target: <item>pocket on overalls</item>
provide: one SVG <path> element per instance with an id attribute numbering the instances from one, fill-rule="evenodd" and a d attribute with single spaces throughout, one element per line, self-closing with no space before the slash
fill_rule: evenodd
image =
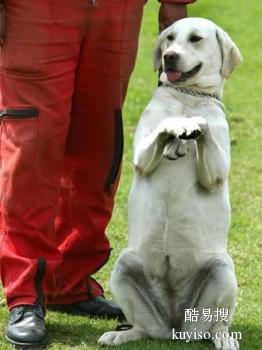
<path id="1" fill-rule="evenodd" d="M 119 172 L 122 160 L 123 150 L 123 146 L 124 142 L 123 137 L 123 127 L 122 114 L 121 110 L 117 110 L 116 112 L 115 110 L 114 123 L 114 145 L 112 159 L 111 164 L 105 183 L 104 188 L 105 192 L 112 192 L 115 182 L 117 179 Z"/>
<path id="2" fill-rule="evenodd" d="M 0 169 L 0 198 L 1 204 L 5 207 L 19 208 L 25 201 L 26 197 L 30 198 L 34 190 L 34 186 L 33 182 L 37 175 L 36 170 L 36 159 L 38 132 L 38 110 L 33 107 L 21 107 L 17 108 L 6 108 L 0 110 L 0 158 L 1 162 Z"/>
<path id="3" fill-rule="evenodd" d="M 10 108 L 0 109 L 0 118 L 1 128 L 4 133 L 4 135 L 2 131 L 1 139 L 3 137 L 9 138 L 7 139 L 15 144 L 23 146 L 25 142 L 31 141 L 36 138 L 37 120 L 39 113 L 37 109 L 33 107 L 19 107 L 17 108 Z"/>

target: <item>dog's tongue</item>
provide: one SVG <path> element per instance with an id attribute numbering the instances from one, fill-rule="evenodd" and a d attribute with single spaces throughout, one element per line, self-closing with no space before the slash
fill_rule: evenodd
<path id="1" fill-rule="evenodd" d="M 166 72 L 167 78 L 170 82 L 174 82 L 180 78 L 181 74 L 181 72 L 175 71 L 168 71 Z"/>

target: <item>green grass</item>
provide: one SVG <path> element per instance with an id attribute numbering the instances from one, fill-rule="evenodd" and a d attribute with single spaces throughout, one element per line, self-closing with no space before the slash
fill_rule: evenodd
<path id="1" fill-rule="evenodd" d="M 227 107 L 227 114 L 231 129 L 232 149 L 232 164 L 230 182 L 233 216 L 229 237 L 229 250 L 234 260 L 239 284 L 238 303 L 232 330 L 242 332 L 241 349 L 251 350 L 262 349 L 261 330 L 261 240 L 262 226 L 261 222 L 262 166 L 261 156 L 262 144 L 260 135 L 262 124 L 261 118 L 262 104 L 262 52 L 261 47 L 262 19 L 262 7 L 259 0 L 240 1 L 236 0 L 222 0 L 218 1 L 204 0 L 196 3 L 189 8 L 190 15 L 204 17 L 213 20 L 229 32 L 240 48 L 244 58 L 244 62 L 232 76 L 225 89 L 225 96 L 224 101 Z M 133 75 L 125 107 L 125 150 L 122 177 L 118 193 L 113 217 L 108 232 L 113 249 L 110 261 L 96 276 L 104 286 L 109 297 L 108 281 L 113 264 L 121 249 L 126 245 L 127 237 L 127 197 L 132 175 L 132 139 L 136 124 L 156 85 L 157 76 L 153 74 L 151 66 L 151 54 L 157 34 L 157 1 L 151 0 L 146 7 L 141 36 L 139 53 L 135 71 Z M 65 316 L 49 311 L 47 318 L 47 322 L 50 344 L 48 348 L 53 350 L 64 349 L 98 349 L 96 343 L 99 336 L 105 331 L 112 329 L 116 326 L 116 321 L 92 320 L 79 317 Z M 206 343 L 195 343 L 187 344 L 170 341 L 141 341 L 121 346 L 119 350 L 162 349 L 212 349 L 213 345 Z M 4 339 L 7 313 L 4 301 L 0 310 L 0 350 L 11 349 Z"/>

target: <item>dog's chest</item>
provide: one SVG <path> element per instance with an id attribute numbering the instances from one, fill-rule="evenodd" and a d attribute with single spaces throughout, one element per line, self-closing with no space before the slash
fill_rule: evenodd
<path id="1" fill-rule="evenodd" d="M 196 140 L 185 140 L 175 139 L 171 142 L 168 157 L 163 156 L 158 166 L 150 176 L 155 188 L 157 189 L 166 190 L 166 194 L 173 194 L 175 198 L 177 193 L 179 198 L 181 193 L 186 192 L 193 186 L 197 185 L 196 156 Z M 165 95 L 156 96 L 156 100 L 151 107 L 153 110 L 156 104 L 158 107 L 158 112 L 152 120 L 153 125 L 151 125 L 152 130 L 163 120 L 167 118 L 188 118 L 200 116 L 206 119 L 207 123 L 215 116 L 219 114 L 223 119 L 223 112 L 220 106 L 209 99 L 199 99 L 195 97 L 186 95 L 181 98 L 181 93 L 179 96 L 175 96 Z"/>
<path id="2" fill-rule="evenodd" d="M 181 96 L 174 96 L 170 99 L 161 101 L 161 107 L 167 118 L 168 117 L 185 117 L 189 118 L 197 116 L 200 116 L 208 118 L 211 114 L 211 117 L 215 112 L 217 115 L 217 111 L 214 111 L 217 109 L 216 102 L 207 98 L 205 99 L 198 99 L 197 97 L 185 95 L 182 99 Z"/>

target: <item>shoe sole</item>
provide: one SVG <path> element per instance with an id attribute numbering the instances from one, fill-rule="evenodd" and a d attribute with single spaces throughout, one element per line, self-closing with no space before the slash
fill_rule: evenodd
<path id="1" fill-rule="evenodd" d="M 47 341 L 43 341 L 38 343 L 23 343 L 15 341 L 11 339 L 7 336 L 6 335 L 6 340 L 11 343 L 11 344 L 15 346 L 16 349 L 41 349 L 46 347 L 47 345 Z"/>

